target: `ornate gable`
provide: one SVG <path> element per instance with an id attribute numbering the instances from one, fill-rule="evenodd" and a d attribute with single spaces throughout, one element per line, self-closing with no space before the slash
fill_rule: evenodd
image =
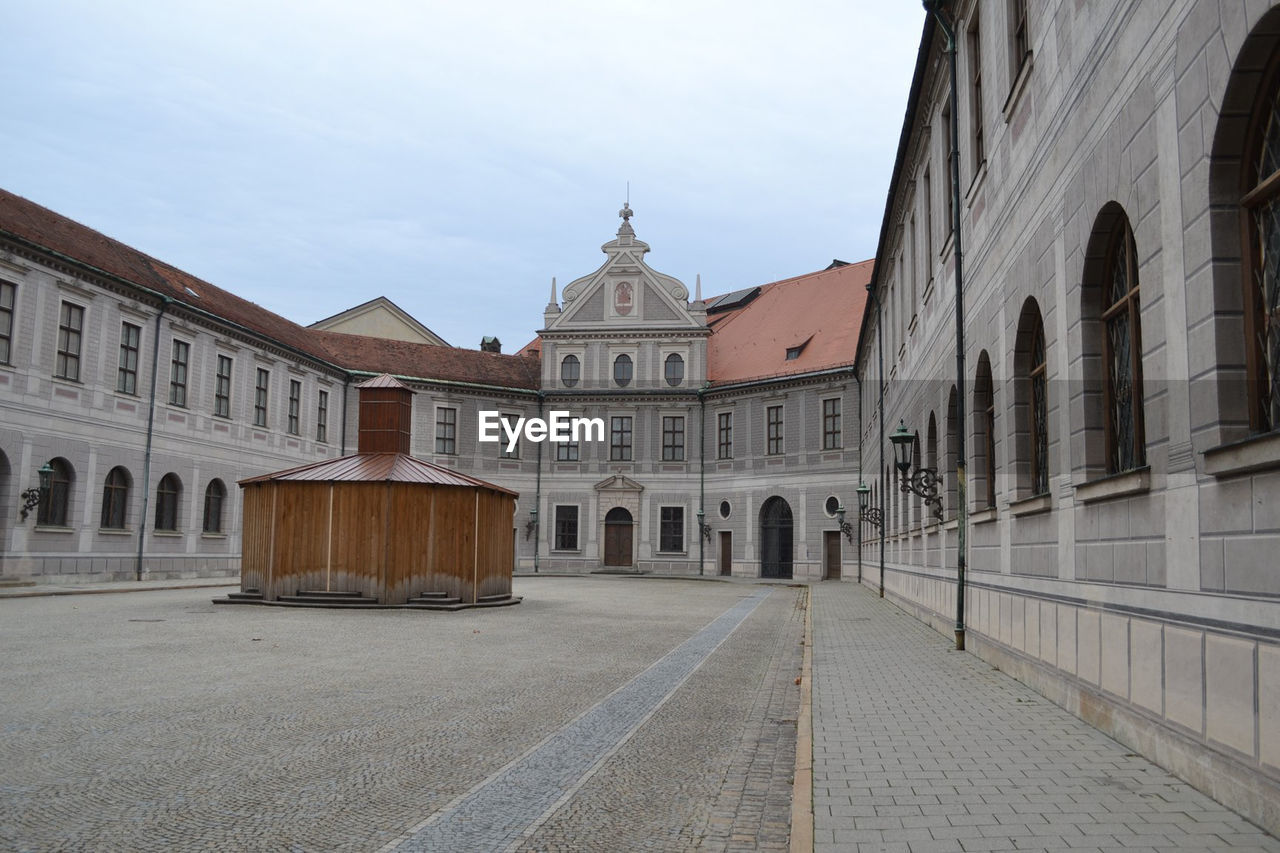
<path id="1" fill-rule="evenodd" d="M 611 328 L 644 329 L 648 328 L 677 330 L 705 328 L 705 314 L 699 301 L 690 306 L 688 288 L 677 279 L 649 268 L 642 257 L 651 250 L 647 244 L 637 239 L 629 221 L 633 213 L 627 203 L 619 213 L 623 221 L 615 239 L 601 246 L 608 259 L 597 270 L 570 283 L 562 291 L 563 305 L 556 305 L 554 293 L 546 315 L 546 331 L 599 331 Z"/>

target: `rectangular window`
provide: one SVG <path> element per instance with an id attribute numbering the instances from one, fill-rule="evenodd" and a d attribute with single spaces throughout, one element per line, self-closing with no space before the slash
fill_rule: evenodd
<path id="1" fill-rule="evenodd" d="M 300 409 L 302 390 L 302 383 L 297 380 L 290 380 L 290 390 L 289 394 L 287 428 L 288 433 L 294 435 L 300 435 Z"/>
<path id="2" fill-rule="evenodd" d="M 580 449 L 579 442 L 562 442 L 556 444 L 556 461 L 575 462 L 580 461 Z"/>
<path id="3" fill-rule="evenodd" d="M 214 416 L 230 418 L 230 403 L 232 368 L 233 364 L 231 357 L 223 355 L 217 355 L 217 370 L 215 380 L 215 399 Z"/>
<path id="4" fill-rule="evenodd" d="M 1027 0 L 1010 0 L 1010 55 L 1011 79 L 1016 81 L 1030 55 L 1031 50 L 1029 38 L 1028 21 L 1028 5 Z"/>
<path id="5" fill-rule="evenodd" d="M 320 390 L 318 392 L 317 414 L 316 429 L 316 442 L 327 443 L 327 431 L 328 391 Z"/>
<path id="6" fill-rule="evenodd" d="M 660 535 L 659 550 L 663 552 L 682 552 L 684 548 L 684 507 L 663 506 L 660 511 Z"/>
<path id="7" fill-rule="evenodd" d="M 578 550 L 578 507 L 569 505 L 557 505 L 555 513 L 554 550 L 574 551 Z"/>
<path id="8" fill-rule="evenodd" d="M 681 416 L 663 416 L 662 421 L 663 436 L 662 457 L 663 461 L 684 461 L 685 455 L 685 419 Z"/>
<path id="9" fill-rule="evenodd" d="M 187 372 L 189 357 L 189 346 L 186 342 L 176 340 L 172 341 L 170 387 L 169 404 L 186 408 L 187 402 Z"/>
<path id="10" fill-rule="evenodd" d="M 254 425 L 260 427 L 266 427 L 268 418 L 269 370 L 258 368 L 256 372 L 255 402 L 254 409 Z"/>
<path id="11" fill-rule="evenodd" d="M 823 400 L 823 450 L 841 449 L 841 402 L 839 398 Z"/>
<path id="12" fill-rule="evenodd" d="M 933 262 L 933 200 L 930 169 L 926 168 L 923 173 L 922 184 L 924 223 L 924 233 L 925 253 L 924 262 L 925 284 L 929 280 Z"/>
<path id="13" fill-rule="evenodd" d="M 730 459 L 733 455 L 733 424 L 731 411 L 718 414 L 718 450 L 717 455 L 719 459 Z"/>
<path id="14" fill-rule="evenodd" d="M 767 455 L 778 455 L 783 453 L 783 406 L 771 406 L 766 408 L 767 438 Z"/>
<path id="15" fill-rule="evenodd" d="M 13 330 L 13 321 L 16 299 L 16 285 L 6 282 L 0 282 L 0 364 L 10 364 L 12 355 L 11 346 Z"/>
<path id="16" fill-rule="evenodd" d="M 632 416 L 613 416 L 611 420 L 610 453 L 610 461 L 632 461 Z"/>
<path id="17" fill-rule="evenodd" d="M 117 384 L 117 391 L 126 394 L 137 395 L 137 374 L 140 345 L 141 327 L 126 322 L 122 323 L 121 332 Z"/>
<path id="18" fill-rule="evenodd" d="M 506 429 L 504 426 L 502 437 L 498 443 L 499 447 L 499 458 L 504 459 L 520 459 L 520 443 L 518 438 L 514 447 L 508 452 L 508 441 Z M 503 423 L 513 429 L 519 420 L 520 416 L 514 414 L 504 413 L 499 416 Z"/>
<path id="19" fill-rule="evenodd" d="M 83 307 L 67 302 L 61 302 L 55 373 L 56 377 L 75 381 L 79 381 L 79 371 L 84 311 Z"/>
<path id="20" fill-rule="evenodd" d="M 436 425 L 435 452 L 439 454 L 456 454 L 456 439 L 457 409 L 441 407 L 436 409 Z"/>
<path id="21" fill-rule="evenodd" d="M 951 119 L 950 94 L 948 92 L 941 116 L 941 124 L 944 130 L 942 137 L 945 185 L 944 196 L 947 200 L 945 206 L 948 235 L 954 235 L 956 211 L 952 203 L 954 199 L 955 171 L 955 163 L 953 159 L 950 138 Z"/>
<path id="22" fill-rule="evenodd" d="M 973 160 L 973 168 L 975 172 L 985 160 L 981 48 L 979 21 L 975 10 L 974 18 L 969 29 L 971 108 L 971 136 Z"/>

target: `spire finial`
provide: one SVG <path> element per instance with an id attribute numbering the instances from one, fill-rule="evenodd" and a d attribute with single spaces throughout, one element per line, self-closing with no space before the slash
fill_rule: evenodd
<path id="1" fill-rule="evenodd" d="M 700 273 L 696 275 L 696 280 L 695 301 L 699 302 L 703 301 L 702 300 Z"/>
<path id="2" fill-rule="evenodd" d="M 550 304 L 555 304 L 557 301 L 557 288 L 556 277 L 553 276 L 551 280 Z"/>
<path id="3" fill-rule="evenodd" d="M 629 222 L 630 217 L 633 215 L 634 211 L 629 206 L 629 201 L 627 201 L 619 212 L 618 214 L 625 222 Z"/>

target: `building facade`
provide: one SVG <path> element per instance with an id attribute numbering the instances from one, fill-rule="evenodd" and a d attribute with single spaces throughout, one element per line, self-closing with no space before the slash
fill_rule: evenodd
<path id="1" fill-rule="evenodd" d="M 947 634 L 963 625 L 967 647 L 1270 829 L 1280 828 L 1280 437 L 1280 220 L 1275 213 L 1280 142 L 1280 11 L 1267 2 L 1027 2 L 1023 0 L 948 2 L 925 26 L 883 224 L 872 304 L 864 319 L 857 366 L 867 416 L 862 425 L 864 471 L 883 525 L 862 524 L 863 560 L 877 565 L 867 580 Z M 887 435 L 901 424 L 919 441 L 912 465 L 941 473 L 942 518 L 904 485 Z M 952 225 L 958 224 L 963 293 L 963 373 L 957 361 L 957 243 Z M 964 611 L 957 610 L 962 534 L 967 567 Z M 954 31 L 958 71 L 951 81 L 944 23 Z M 951 119 L 958 123 L 958 159 L 951 158 Z"/>
<path id="2" fill-rule="evenodd" d="M 7 578 L 73 581 L 237 574 L 241 553 L 239 480 L 354 452 L 358 413 L 354 385 L 372 375 L 390 372 L 414 388 L 412 454 L 521 493 L 512 525 L 516 568 L 525 571 L 632 571 L 804 578 L 839 577 L 857 560 L 836 509 L 854 503 L 857 397 L 851 390 L 854 329 L 872 264 L 835 264 L 823 271 L 706 300 L 644 262 L 649 247 L 635 237 L 629 208 L 600 268 L 552 294 L 538 339 L 518 355 L 461 349 L 398 335 L 374 335 L 346 318 L 383 311 L 378 299 L 310 328 L 303 327 L 7 192 L 0 195 L 0 435 L 0 574 Z M 600 431 L 577 442 L 479 442 L 481 413 L 494 411 L 507 423 L 549 417 L 554 410 L 599 421 Z M 51 485 L 25 519 L 19 509 L 46 465 Z"/>

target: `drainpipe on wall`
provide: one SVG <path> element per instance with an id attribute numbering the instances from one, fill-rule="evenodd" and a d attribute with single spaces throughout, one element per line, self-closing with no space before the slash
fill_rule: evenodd
<path id="1" fill-rule="evenodd" d="M 345 450 L 347 427 L 347 400 L 349 393 L 349 388 L 352 376 L 349 372 L 344 379 L 344 385 L 342 401 L 341 426 L 340 431 L 340 456 L 346 456 Z"/>
<path id="2" fill-rule="evenodd" d="M 697 533 L 699 545 L 699 575 L 704 575 L 705 539 L 703 528 L 705 521 L 705 408 L 704 388 L 700 388 L 697 395 L 700 407 L 700 480 L 699 507 L 697 515 L 699 526 Z"/>
<path id="3" fill-rule="evenodd" d="M 875 293 L 877 316 L 876 326 L 877 332 L 879 359 L 878 395 L 879 421 L 880 472 L 884 472 L 884 366 L 883 351 L 884 331 L 882 327 L 882 315 L 879 294 Z M 881 487 L 881 525 L 879 529 L 879 568 L 880 572 L 879 589 L 879 597 L 883 598 L 885 590 L 885 541 L 887 533 L 888 516 L 884 511 L 888 494 L 889 484 L 886 480 Z"/>
<path id="4" fill-rule="evenodd" d="M 957 78 L 957 44 L 953 23 L 943 12 L 944 0 L 924 0 L 925 10 L 935 16 L 946 38 L 945 50 L 948 55 L 951 87 L 950 102 L 950 126 L 952 171 L 952 216 L 956 286 L 955 302 L 957 386 L 957 590 L 955 632 L 956 650 L 965 650 L 966 533 L 967 521 L 967 485 L 965 436 L 966 428 L 965 405 L 965 363 L 962 260 L 960 224 L 961 200 L 959 177 L 959 150 Z"/>
<path id="5" fill-rule="evenodd" d="M 160 330 L 163 315 L 173 301 L 170 297 L 162 296 L 159 310 L 156 316 L 153 340 L 153 355 L 151 371 L 150 396 L 147 429 L 145 442 L 141 515 L 138 524 L 138 539 L 135 569 L 135 580 L 142 581 L 146 525 L 149 505 L 150 485 L 149 479 L 151 468 L 157 383 Z"/>
<path id="6" fill-rule="evenodd" d="M 534 520 L 534 573 L 539 573 L 539 546 L 541 515 L 540 504 L 543 449 L 543 442 L 537 442 L 536 480 L 534 509 L 536 513 Z M 543 391 L 538 391 L 538 418 L 542 418 L 545 398 Z"/>
<path id="7" fill-rule="evenodd" d="M 858 449 L 858 480 L 861 485 L 865 480 L 862 457 L 863 439 L 862 417 L 863 411 L 863 392 L 861 379 L 855 371 L 854 376 L 858 386 L 858 406 L 857 427 Z M 857 581 L 860 587 L 862 583 L 862 549 L 863 545 L 862 538 L 864 523 L 862 517 L 862 512 L 860 504 L 856 502 L 861 499 L 855 496 L 855 507 L 858 513 L 858 540 L 857 544 L 858 562 L 858 570 Z"/>

